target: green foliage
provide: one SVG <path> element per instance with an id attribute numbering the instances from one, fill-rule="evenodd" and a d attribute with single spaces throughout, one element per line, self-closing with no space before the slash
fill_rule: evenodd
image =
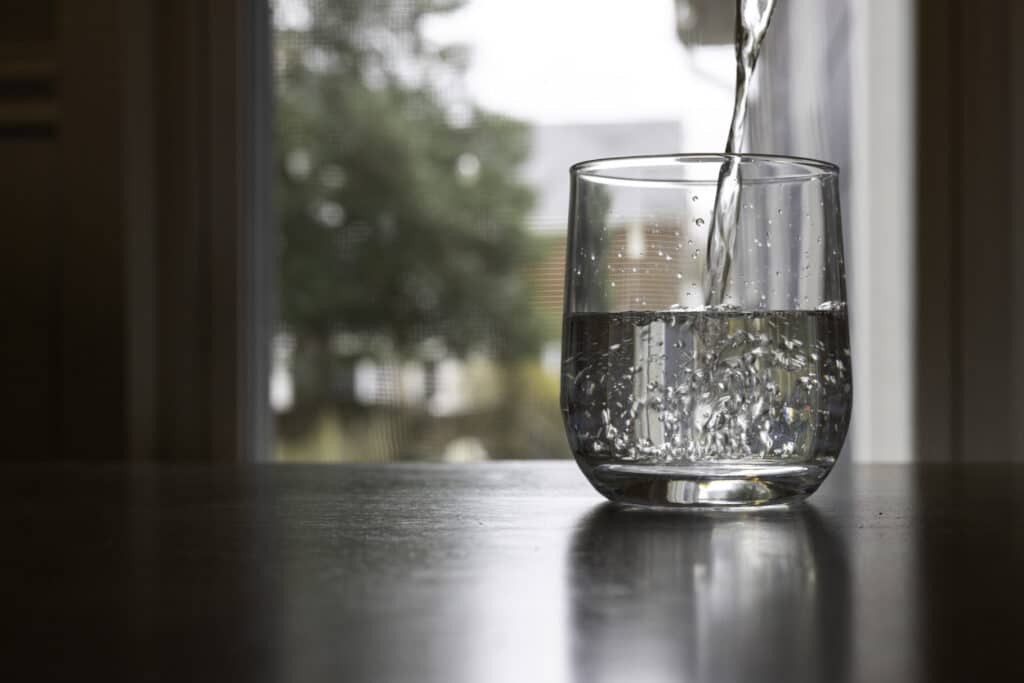
<path id="1" fill-rule="evenodd" d="M 469 55 L 457 46 L 432 46 L 422 38 L 422 21 L 462 4 L 443 0 L 314 0 L 316 19 L 310 29 L 277 31 L 276 196 L 280 226 L 280 316 L 295 340 L 291 367 L 295 384 L 295 406 L 277 423 L 279 457 L 291 459 L 437 459 L 454 439 L 469 437 L 484 445 L 491 457 L 547 457 L 566 453 L 557 399 L 558 379 L 542 372 L 535 357 L 541 341 L 556 335 L 561 321 L 531 310 L 526 272 L 547 247 L 524 226 L 533 198 L 516 174 L 528 153 L 528 128 L 519 122 L 481 110 L 455 97 Z M 493 382 L 498 398 L 442 419 L 416 405 L 362 406 L 346 398 L 343 387 L 351 384 L 353 359 L 368 354 L 392 359 L 436 359 L 440 353 L 464 355 L 480 349 L 495 361 Z"/>
<path id="2" fill-rule="evenodd" d="M 388 338 L 399 354 L 413 354 L 423 338 L 437 337 L 456 354 L 480 346 L 508 359 L 536 350 L 539 329 L 518 269 L 532 257 L 532 243 L 523 223 L 531 204 L 531 194 L 514 176 L 528 152 L 527 128 L 521 123 L 470 107 L 458 122 L 451 104 L 436 96 L 436 83 L 457 80 L 466 58 L 461 49 L 428 47 L 418 28 L 425 16 L 457 7 L 458 3 L 434 1 L 324 0 L 311 30 L 278 34 L 277 201 L 282 231 L 280 249 L 281 317 L 297 339 L 297 364 L 311 364 L 302 353 L 321 353 L 336 332 Z M 300 373 L 298 391 L 302 396 L 322 372 Z"/>

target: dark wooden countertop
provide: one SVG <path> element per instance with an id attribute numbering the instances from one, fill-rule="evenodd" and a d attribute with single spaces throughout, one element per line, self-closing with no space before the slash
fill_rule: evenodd
<path id="1" fill-rule="evenodd" d="M 1024 466 L 843 466 L 802 509 L 748 513 L 654 513 L 605 505 L 570 462 L 528 462 L 466 466 L 3 466 L 0 470 L 0 578 L 5 604 L 4 668 L 7 680 L 432 681 L 904 681 L 1024 679 Z"/>

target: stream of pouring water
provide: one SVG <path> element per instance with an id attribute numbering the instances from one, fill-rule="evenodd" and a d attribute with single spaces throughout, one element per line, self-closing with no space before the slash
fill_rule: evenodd
<path id="1" fill-rule="evenodd" d="M 711 217 L 706 255 L 707 261 L 704 284 L 705 306 L 720 306 L 723 302 L 739 216 L 740 198 L 740 165 L 736 157 L 729 156 L 723 165 L 719 176 L 714 207 Z M 777 0 L 737 0 L 735 40 L 736 62 L 736 82 L 734 107 L 730 130 L 725 150 L 726 155 L 739 154 L 742 150 L 747 110 L 747 98 L 763 39 L 766 34 Z"/>

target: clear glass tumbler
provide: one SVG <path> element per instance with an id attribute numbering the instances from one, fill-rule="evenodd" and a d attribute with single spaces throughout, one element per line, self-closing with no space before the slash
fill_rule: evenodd
<path id="1" fill-rule="evenodd" d="M 815 491 L 833 466 L 843 444 L 850 419 L 852 387 L 837 166 L 825 162 L 776 156 L 711 154 L 622 158 L 582 162 L 572 167 L 563 339 L 561 401 L 568 439 L 579 466 L 597 490 L 615 502 L 663 506 L 743 506 L 794 503 Z M 720 302 L 706 297 L 707 254 L 718 179 L 726 164 L 738 164 L 741 182 L 738 215 Z"/>

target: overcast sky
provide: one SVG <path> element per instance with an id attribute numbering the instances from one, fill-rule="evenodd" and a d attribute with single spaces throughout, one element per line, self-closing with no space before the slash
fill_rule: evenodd
<path id="1" fill-rule="evenodd" d="M 688 55 L 676 38 L 673 0 L 472 0 L 456 13 L 433 18 L 424 26 L 427 38 L 439 43 L 461 43 L 470 46 L 472 56 L 467 85 L 472 98 L 485 107 L 539 123 L 569 123 L 674 120 L 683 122 L 685 151 L 708 151 L 723 147 L 730 113 L 734 66 L 731 47 L 692 48 Z"/>
<path id="2" fill-rule="evenodd" d="M 704 152 L 723 149 L 731 107 L 734 65 L 731 46 L 683 48 L 676 37 L 674 0 L 470 0 L 457 12 L 431 17 L 424 26 L 425 36 L 439 45 L 457 43 L 470 47 L 471 62 L 467 77 L 468 95 L 481 106 L 535 123 L 580 123 L 678 121 L 682 127 L 681 151 Z M 278 26 L 305 27 L 314 19 L 305 0 L 274 0 L 275 22 Z"/>

